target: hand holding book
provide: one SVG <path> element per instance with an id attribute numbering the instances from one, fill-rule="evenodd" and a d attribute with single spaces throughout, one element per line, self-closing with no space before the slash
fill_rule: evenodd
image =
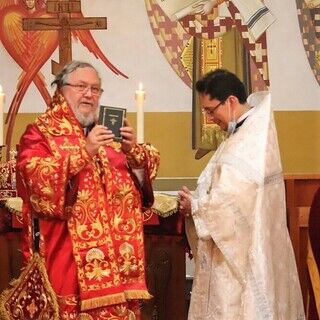
<path id="1" fill-rule="evenodd" d="M 137 141 L 136 135 L 134 130 L 127 119 L 124 119 L 124 125 L 120 130 L 120 131 L 122 138 L 121 144 L 121 148 L 125 153 L 129 152 Z"/>
<path id="2" fill-rule="evenodd" d="M 123 127 L 126 114 L 126 109 L 122 108 L 118 108 L 107 106 L 100 106 L 99 119 L 99 124 L 103 125 L 113 132 L 114 136 L 114 140 L 120 142 L 122 141 L 122 136 L 120 130 L 121 127 Z"/>

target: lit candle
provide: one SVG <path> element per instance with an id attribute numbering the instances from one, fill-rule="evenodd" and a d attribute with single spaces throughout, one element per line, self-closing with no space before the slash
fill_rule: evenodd
<path id="1" fill-rule="evenodd" d="M 5 94 L 3 92 L 1 84 L 0 86 L 0 146 L 4 145 L 3 144 L 3 122 L 4 108 L 5 98 Z"/>
<path id="2" fill-rule="evenodd" d="M 143 86 L 141 82 L 139 84 L 139 89 L 135 91 L 135 98 L 137 110 L 137 142 L 139 143 L 143 143 L 144 141 L 144 112 L 143 107 L 145 99 L 145 91 L 143 90 Z"/>

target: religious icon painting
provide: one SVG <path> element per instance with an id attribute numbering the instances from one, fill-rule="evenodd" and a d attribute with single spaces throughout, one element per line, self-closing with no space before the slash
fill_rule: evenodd
<path id="1" fill-rule="evenodd" d="M 311 68 L 313 72 L 318 83 L 320 84 L 320 0 L 296 0 L 298 17 L 300 29 L 302 40 L 308 59 Z"/>
<path id="2" fill-rule="evenodd" d="M 50 1 L 42 0 L 0 0 L 0 41 L 3 47 L 19 66 L 22 69 L 20 78 L 17 81 L 17 89 L 12 101 L 10 103 L 6 122 L 8 123 L 6 136 L 7 154 L 8 159 L 16 116 L 25 95 L 29 87 L 33 81 L 48 107 L 51 102 L 51 97 L 47 89 L 44 78 L 41 72 L 42 67 L 48 62 L 53 53 L 58 47 L 65 49 L 59 51 L 59 62 L 52 61 L 52 73 L 56 74 L 61 70 L 64 65 L 72 60 L 72 40 L 78 40 L 93 54 L 102 61 L 108 69 L 115 74 L 128 78 L 127 76 L 114 65 L 109 60 L 96 42 L 91 32 L 92 29 L 107 29 L 106 17 L 93 17 L 87 18 L 82 14 L 81 7 L 81 1 L 64 1 L 54 0 Z"/>
<path id="3" fill-rule="evenodd" d="M 226 68 L 233 71 L 243 80 L 243 46 L 238 34 L 235 30 L 232 30 L 219 37 L 212 39 L 203 39 L 194 37 L 193 46 L 193 75 L 192 82 L 195 87 L 196 82 L 205 74 L 218 68 Z M 202 111 L 199 96 L 193 86 L 193 100 L 192 113 L 193 133 L 192 137 L 193 141 L 193 148 L 197 150 L 195 157 L 199 159 L 210 151 L 216 150 L 225 137 L 225 133 L 220 129 L 221 128 L 209 119 Z"/>
<path id="4" fill-rule="evenodd" d="M 190 0 L 186 1 L 178 0 L 145 0 L 146 7 L 151 27 L 160 48 L 170 65 L 178 75 L 193 91 L 193 99 L 192 120 L 193 124 L 192 141 L 192 148 L 198 150 L 195 158 L 200 158 L 211 150 L 215 150 L 224 138 L 224 134 L 217 125 L 210 123 L 202 113 L 198 98 L 193 87 L 196 81 L 209 71 L 218 68 L 226 68 L 238 75 L 251 91 L 265 90 L 269 83 L 267 51 L 265 32 L 258 34 L 254 31 L 255 22 L 261 26 L 264 31 L 275 20 L 261 0 L 258 11 L 253 11 L 251 15 L 243 14 L 243 8 L 234 6 L 234 1 L 222 0 L 218 1 L 208 0 L 204 1 Z M 246 6 L 250 7 L 252 0 L 248 0 Z"/>

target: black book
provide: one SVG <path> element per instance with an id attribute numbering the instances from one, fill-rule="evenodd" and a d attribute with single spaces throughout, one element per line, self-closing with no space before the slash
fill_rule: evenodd
<path id="1" fill-rule="evenodd" d="M 122 137 L 120 133 L 120 129 L 124 124 L 124 119 L 126 115 L 126 109 L 107 106 L 102 106 L 101 104 L 100 108 L 99 117 L 99 124 L 106 126 L 110 131 L 111 129 L 114 135 L 115 135 L 114 140 L 119 142 L 122 141 Z"/>

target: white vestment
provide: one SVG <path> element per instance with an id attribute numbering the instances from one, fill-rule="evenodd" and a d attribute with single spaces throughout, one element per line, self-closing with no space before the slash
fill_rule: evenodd
<path id="1" fill-rule="evenodd" d="M 275 18 L 261 0 L 231 0 L 239 11 L 245 24 L 248 28 L 249 34 L 254 42 L 258 39 L 275 20 Z"/>
<path id="2" fill-rule="evenodd" d="M 249 97 L 248 103 L 256 108 L 249 110 L 249 115 L 241 127 L 224 142 L 220 146 L 198 179 L 198 186 L 193 196 L 192 209 L 193 223 L 191 218 L 186 224 L 188 237 L 195 252 L 195 273 L 188 320 L 300 320 L 305 319 L 301 292 L 294 255 L 287 228 L 286 217 L 285 192 L 276 130 L 270 103 L 270 94 L 261 91 Z"/>

